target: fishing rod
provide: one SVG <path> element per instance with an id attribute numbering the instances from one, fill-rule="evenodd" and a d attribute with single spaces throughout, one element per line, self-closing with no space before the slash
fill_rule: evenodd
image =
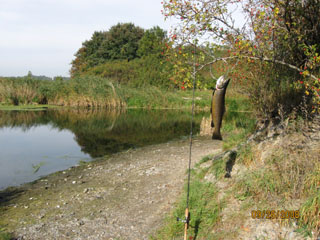
<path id="1" fill-rule="evenodd" d="M 192 106 L 192 111 L 191 116 L 192 116 L 191 120 L 190 133 L 190 140 L 189 155 L 188 174 L 187 194 L 186 205 L 185 214 L 185 218 L 183 219 L 177 218 L 177 221 L 181 221 L 181 222 L 185 223 L 184 230 L 184 240 L 187 240 L 187 231 L 189 227 L 190 220 L 189 203 L 190 184 L 191 176 L 191 165 L 192 149 L 193 129 L 194 113 L 195 97 L 195 93 L 196 73 L 196 59 L 195 55 L 196 49 L 196 43 L 194 43 L 193 60 L 193 87 Z"/>

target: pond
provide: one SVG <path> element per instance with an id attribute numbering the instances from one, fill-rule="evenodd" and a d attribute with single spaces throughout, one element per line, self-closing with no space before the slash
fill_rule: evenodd
<path id="1" fill-rule="evenodd" d="M 10 186 L 15 186 L 35 180 L 42 176 L 58 171 L 110 154 L 125 150 L 168 141 L 189 136 L 191 119 L 190 111 L 162 110 L 134 110 L 120 111 L 61 109 L 50 109 L 41 111 L 0 111 L 0 190 Z M 209 113 L 197 112 L 194 121 L 195 133 L 199 133 L 201 119 Z"/>

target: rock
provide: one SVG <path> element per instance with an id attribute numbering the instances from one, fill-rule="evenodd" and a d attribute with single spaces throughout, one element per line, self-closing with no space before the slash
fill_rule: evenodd
<path id="1" fill-rule="evenodd" d="M 84 225 L 84 221 L 83 220 L 79 220 L 78 222 L 78 226 L 80 226 Z"/>
<path id="2" fill-rule="evenodd" d="M 84 193 L 88 193 L 89 191 L 88 187 L 87 189 L 86 187 L 83 192 Z"/>

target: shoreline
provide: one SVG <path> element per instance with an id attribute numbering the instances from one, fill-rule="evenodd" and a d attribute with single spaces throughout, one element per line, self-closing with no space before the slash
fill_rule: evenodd
<path id="1" fill-rule="evenodd" d="M 0 103 L 0 111 L 29 111 L 27 110 L 34 111 L 40 110 L 55 109 L 68 109 L 99 110 L 105 110 L 109 108 L 104 107 L 93 107 L 77 106 L 49 105 L 51 104 L 41 105 L 1 105 Z M 188 110 L 192 108 L 192 106 L 172 107 L 146 107 L 133 106 L 129 107 L 125 107 L 108 109 L 111 111 L 112 110 L 116 111 L 124 109 L 127 110 L 134 109 L 155 110 Z M 202 111 L 206 111 L 210 110 L 210 107 L 195 107 L 195 110 Z"/>
<path id="2" fill-rule="evenodd" d="M 1 215 L 0 226 L 5 226 L 7 232 L 12 232 L 14 237 L 25 237 L 22 239 L 53 239 L 57 238 L 72 239 L 99 239 L 103 238 L 110 239 L 120 237 L 127 239 L 148 239 L 149 234 L 154 234 L 172 208 L 183 188 L 188 155 L 188 140 L 175 140 L 166 143 L 151 145 L 114 154 L 89 163 L 51 174 L 33 182 L 17 187 L 10 188 L 0 192 L 1 202 Z M 205 155 L 217 153 L 221 148 L 221 143 L 205 137 L 198 137 L 194 138 L 193 157 L 193 164 L 201 160 Z"/>

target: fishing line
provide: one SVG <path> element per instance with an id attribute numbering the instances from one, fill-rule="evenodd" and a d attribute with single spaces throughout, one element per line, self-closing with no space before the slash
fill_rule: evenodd
<path id="1" fill-rule="evenodd" d="M 196 53 L 195 55 L 196 49 L 196 43 L 194 43 L 193 60 L 193 87 L 192 106 L 191 122 L 190 131 L 190 140 L 189 157 L 188 174 L 187 193 L 186 206 L 185 215 L 185 219 L 181 221 L 185 223 L 184 238 L 184 240 L 187 240 L 187 230 L 189 227 L 190 218 L 189 207 L 190 186 L 191 174 L 191 168 L 192 150 L 193 130 L 194 113 L 195 99 L 195 94 L 196 74 Z M 179 218 L 176 220 L 180 220 Z"/>
<path id="2" fill-rule="evenodd" d="M 195 96 L 195 91 L 196 73 L 196 58 L 195 56 L 196 46 L 194 43 L 194 51 L 193 56 L 194 60 L 193 65 L 193 88 L 192 107 L 192 114 L 190 130 L 190 140 L 189 157 L 188 174 L 187 197 L 186 204 L 186 208 L 190 207 L 189 206 L 190 185 L 191 166 L 192 155 L 193 129 L 194 114 Z"/>

